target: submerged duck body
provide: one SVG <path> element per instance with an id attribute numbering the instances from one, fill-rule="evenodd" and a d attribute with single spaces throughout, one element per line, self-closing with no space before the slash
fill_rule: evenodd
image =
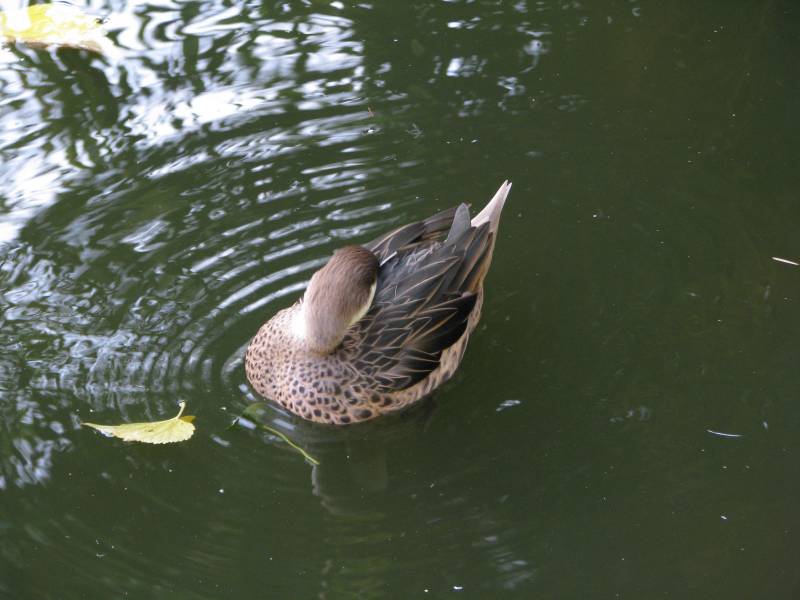
<path id="1" fill-rule="evenodd" d="M 482 211 L 471 220 L 466 204 L 396 229 L 363 246 L 349 246 L 336 251 L 327 264 L 314 274 L 303 297 L 290 307 L 279 312 L 260 328 L 248 347 L 245 360 L 247 378 L 257 392 L 303 418 L 322 423 L 345 425 L 368 420 L 408 407 L 451 378 L 460 363 L 470 334 L 479 321 L 483 299 L 483 282 L 491 262 L 501 211 L 512 184 L 505 182 Z"/>

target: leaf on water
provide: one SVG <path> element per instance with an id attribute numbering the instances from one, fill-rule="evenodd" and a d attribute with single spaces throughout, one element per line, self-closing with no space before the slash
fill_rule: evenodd
<path id="1" fill-rule="evenodd" d="M 85 422 L 81 424 L 94 428 L 109 437 L 113 436 L 128 441 L 133 441 L 154 444 L 161 444 L 177 442 L 188 440 L 193 435 L 195 428 L 192 422 L 195 416 L 181 416 L 186 405 L 185 401 L 181 401 L 179 413 L 173 418 L 162 421 L 135 423 L 116 425 L 102 425 Z"/>
<path id="2" fill-rule="evenodd" d="M 259 427 L 280 438 L 288 445 L 304 457 L 311 465 L 320 465 L 319 461 L 309 454 L 301 447 L 289 439 L 286 435 L 279 431 L 262 423 L 258 417 L 267 403 L 263 402 L 255 402 L 245 408 L 242 414 L 234 420 L 230 427 L 232 427 L 238 424 L 241 418 L 245 418 L 255 424 Z"/>
<path id="3" fill-rule="evenodd" d="M 111 44 L 100 21 L 94 17 L 83 13 L 78 7 L 62 4 L 37 4 L 22 10 L 0 12 L 0 33 L 8 42 L 21 42 L 35 47 L 54 46 L 81 49 L 102 53 Z"/>

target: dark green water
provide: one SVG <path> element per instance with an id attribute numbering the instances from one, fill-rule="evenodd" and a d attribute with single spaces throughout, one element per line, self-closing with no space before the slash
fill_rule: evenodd
<path id="1" fill-rule="evenodd" d="M 800 350 L 800 267 L 773 258 L 800 262 L 800 5 L 793 1 L 401 2 L 96 2 L 89 9 L 107 16 L 121 56 L 105 59 L 69 51 L 6 50 L 0 80 L 0 597 L 33 598 L 793 598 L 800 593 Z M 272 407 L 261 414 L 322 461 L 314 468 L 267 431 L 228 424 L 255 399 L 244 378 L 243 349 L 262 321 L 297 297 L 313 270 L 338 246 L 369 240 L 387 229 L 466 200 L 479 207 L 506 177 L 514 182 L 487 286 L 487 306 L 458 375 L 422 407 L 398 418 L 341 431 L 301 423 Z M 166 446 L 131 445 L 102 438 L 78 423 L 165 419 L 182 398 L 199 429 L 190 442 Z"/>

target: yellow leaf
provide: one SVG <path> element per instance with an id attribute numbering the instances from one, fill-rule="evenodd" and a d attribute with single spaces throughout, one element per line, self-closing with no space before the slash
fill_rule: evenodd
<path id="1" fill-rule="evenodd" d="M 114 436 L 124 440 L 155 444 L 160 444 L 184 441 L 188 439 L 193 435 L 195 428 L 192 422 L 195 416 L 181 416 L 185 407 L 186 403 L 181 400 L 179 413 L 173 418 L 162 421 L 135 423 L 116 425 L 101 425 L 85 422 L 81 424 L 93 428 L 108 436 Z"/>
<path id="2" fill-rule="evenodd" d="M 0 13 L 0 34 L 8 41 L 25 43 L 32 46 L 57 46 L 83 49 L 101 53 L 110 43 L 100 22 L 97 18 L 84 14 L 79 8 L 63 4 L 37 4 L 22 10 L 7 11 Z"/>

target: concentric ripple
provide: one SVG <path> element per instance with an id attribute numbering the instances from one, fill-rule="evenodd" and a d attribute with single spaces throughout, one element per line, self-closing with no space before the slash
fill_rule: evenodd
<path id="1" fill-rule="evenodd" d="M 397 221 L 403 202 L 413 201 L 414 180 L 388 181 L 384 190 L 364 185 L 387 157 L 374 153 L 370 139 L 379 129 L 362 93 L 361 45 L 353 40 L 350 21 L 335 14 L 302 15 L 291 27 L 303 35 L 288 35 L 287 20 L 247 19 L 228 8 L 198 4 L 197 17 L 188 20 L 178 4 L 137 15 L 142 28 L 116 31 L 125 62 L 111 61 L 93 75 L 106 104 L 87 104 L 86 132 L 64 123 L 64 155 L 48 153 L 39 173 L 29 174 L 45 135 L 2 168 L 10 176 L 12 219 L 4 221 L 5 246 L 0 273 L 2 327 L 0 386 L 17 399 L 3 404 L 5 426 L 28 425 L 21 436 L 6 432 L 17 451 L 1 461 L 0 489 L 47 481 L 56 453 L 71 447 L 79 421 L 95 414 L 111 420 L 158 417 L 198 389 L 219 391 L 219 406 L 240 407 L 241 356 L 248 339 L 270 312 L 299 293 L 311 273 L 338 244 L 365 239 Z M 58 104 L 74 69 L 92 69 L 86 57 L 61 58 L 22 50 L 22 61 L 2 81 L 28 113 L 6 113 L 11 135 L 18 124 L 34 120 L 51 123 Z M 177 40 L 196 40 L 197 54 L 184 54 L 181 66 L 171 62 Z M 228 61 L 211 70 L 208 62 L 221 51 L 238 53 L 244 62 Z M 57 201 L 67 190 L 71 198 L 69 208 Z M 174 80 L 175 69 L 197 75 Z M 112 121 L 101 114 L 103 105 L 115 113 Z M 217 407 L 193 406 L 220 416 Z"/>

